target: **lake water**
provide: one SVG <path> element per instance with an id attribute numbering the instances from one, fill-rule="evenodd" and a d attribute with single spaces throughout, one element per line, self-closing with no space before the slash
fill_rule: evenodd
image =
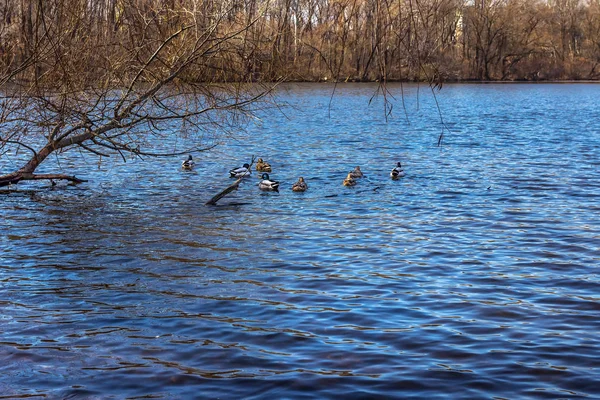
<path id="1" fill-rule="evenodd" d="M 446 126 L 442 147 L 436 146 L 442 127 L 433 96 L 426 87 L 391 85 L 394 109 L 386 122 L 381 96 L 370 101 L 375 85 L 339 85 L 332 99 L 332 85 L 301 84 L 284 87 L 278 96 L 290 105 L 281 112 L 267 112 L 243 134 L 216 149 L 196 156 L 197 166 L 193 173 L 179 170 L 181 159 L 112 160 L 86 166 L 79 154 L 65 155 L 59 167 L 89 181 L 79 186 L 28 184 L 1 195 L 0 300 L 0 398 L 324 399 L 427 398 L 599 398 L 600 385 L 600 84 L 530 84 L 447 85 L 436 95 Z M 261 193 L 256 172 L 239 190 L 210 207 L 203 204 L 231 182 L 227 170 L 250 160 L 254 154 L 272 163 L 271 178 L 281 181 L 280 193 Z M 359 164 L 366 176 L 353 189 L 341 186 L 346 173 Z M 310 187 L 306 193 L 292 193 L 291 184 L 302 175 Z M 407 176 L 394 182 L 388 174 L 400 160 Z M 12 158 L 3 156 L 0 170 L 7 172 Z M 53 161 L 38 172 L 54 171 Z"/>

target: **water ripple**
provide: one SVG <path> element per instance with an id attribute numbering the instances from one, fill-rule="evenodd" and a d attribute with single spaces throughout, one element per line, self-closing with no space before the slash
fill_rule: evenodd
<path id="1" fill-rule="evenodd" d="M 593 398 L 598 396 L 600 284 L 600 206 L 600 174 L 598 168 L 600 135 L 588 121 L 599 105 L 582 103 L 581 92 L 598 99 L 598 85 L 448 85 L 439 95 L 445 119 L 452 127 L 441 148 L 435 147 L 440 128 L 434 101 L 421 93 L 417 109 L 417 88 L 407 84 L 404 89 L 409 114 L 382 122 L 377 99 L 367 108 L 373 85 L 341 85 L 330 108 L 330 86 L 294 85 L 280 95 L 298 108 L 289 116 L 266 114 L 245 140 L 237 140 L 201 157 L 194 173 L 178 173 L 178 160 L 137 161 L 123 165 L 113 160 L 83 174 L 91 181 L 86 185 L 4 191 L 1 215 L 5 227 L 0 248 L 0 398 L 297 398 L 443 398 Z M 283 187 L 279 193 L 259 193 L 255 176 L 214 208 L 202 204 L 228 183 L 227 170 L 254 155 L 268 159 Z M 344 188 L 340 182 L 356 164 L 368 175 L 354 188 Z M 389 180 L 389 169 L 401 159 L 408 175 L 397 182 Z M 310 186 L 306 193 L 291 193 L 291 184 L 302 175 Z M 75 153 L 65 162 L 79 165 Z"/>

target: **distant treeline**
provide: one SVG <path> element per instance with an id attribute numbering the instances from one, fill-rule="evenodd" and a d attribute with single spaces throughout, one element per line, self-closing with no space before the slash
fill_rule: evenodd
<path id="1" fill-rule="evenodd" d="M 26 74 L 60 74 L 61 65 L 70 68 L 80 68 L 85 79 L 102 78 L 104 70 L 120 66 L 120 47 L 139 47 L 140 60 L 151 44 L 166 40 L 176 29 L 193 23 L 198 41 L 222 36 L 218 46 L 208 47 L 194 73 L 188 74 L 187 79 L 206 82 L 291 80 L 295 81 L 456 80 L 591 80 L 600 79 L 600 0 L 271 0 L 3 0 L 0 4 L 0 67 L 4 74 L 12 72 L 29 59 L 51 57 L 52 72 L 38 60 L 36 69 L 27 69 Z"/>

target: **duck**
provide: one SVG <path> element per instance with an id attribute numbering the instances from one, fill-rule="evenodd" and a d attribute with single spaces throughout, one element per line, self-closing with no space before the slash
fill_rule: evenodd
<path id="1" fill-rule="evenodd" d="M 231 177 L 239 178 L 251 175 L 250 165 L 246 163 L 241 167 L 234 168 L 229 171 Z"/>
<path id="2" fill-rule="evenodd" d="M 350 172 L 344 180 L 343 183 L 344 186 L 355 186 L 357 182 L 356 181 L 352 176 L 352 172 Z"/>
<path id="3" fill-rule="evenodd" d="M 292 189 L 295 192 L 303 192 L 307 190 L 308 186 L 304 180 L 304 178 L 303 177 L 299 177 L 297 182 L 293 184 Z"/>
<path id="4" fill-rule="evenodd" d="M 187 170 L 192 170 L 195 165 L 195 163 L 193 160 L 192 155 L 188 155 L 188 159 L 183 161 L 182 164 L 182 169 Z"/>
<path id="5" fill-rule="evenodd" d="M 402 168 L 401 163 L 402 162 L 397 162 L 397 166 L 392 169 L 390 173 L 390 175 L 392 179 L 396 179 L 405 175 L 405 173 Z"/>
<path id="6" fill-rule="evenodd" d="M 256 170 L 262 172 L 272 172 L 271 165 L 267 162 L 263 161 L 263 159 L 261 158 L 259 158 L 256 165 Z"/>
<path id="7" fill-rule="evenodd" d="M 267 173 L 263 173 L 261 177 L 262 179 L 259 183 L 259 189 L 263 190 L 264 191 L 278 191 L 279 186 L 279 182 L 270 180 L 270 178 L 268 174 Z"/>
<path id="8" fill-rule="evenodd" d="M 361 178 L 364 176 L 359 166 L 356 166 L 354 170 L 350 172 L 349 176 L 356 179 L 357 178 Z"/>

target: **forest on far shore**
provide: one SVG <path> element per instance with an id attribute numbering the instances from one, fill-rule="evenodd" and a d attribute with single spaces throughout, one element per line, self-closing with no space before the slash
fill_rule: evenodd
<path id="1" fill-rule="evenodd" d="M 203 60 L 204 64 L 187 78 L 205 82 L 306 81 L 429 81 L 434 82 L 472 80 L 534 81 L 543 80 L 596 80 L 600 78 L 600 0 L 271 0 L 8 0 L 0 2 L 0 67 L 4 75 L 12 73 L 29 59 L 40 56 L 41 42 L 46 46 L 44 56 L 55 60 L 47 65 L 57 65 L 56 60 L 80 52 L 85 59 L 77 61 L 79 68 L 97 71 L 98 75 L 119 61 L 119 48 L 125 44 L 162 40 L 177 27 L 192 23 L 214 36 L 221 32 L 232 32 L 238 27 L 246 27 Z M 44 74 L 43 63 L 39 67 L 30 74 Z"/>

